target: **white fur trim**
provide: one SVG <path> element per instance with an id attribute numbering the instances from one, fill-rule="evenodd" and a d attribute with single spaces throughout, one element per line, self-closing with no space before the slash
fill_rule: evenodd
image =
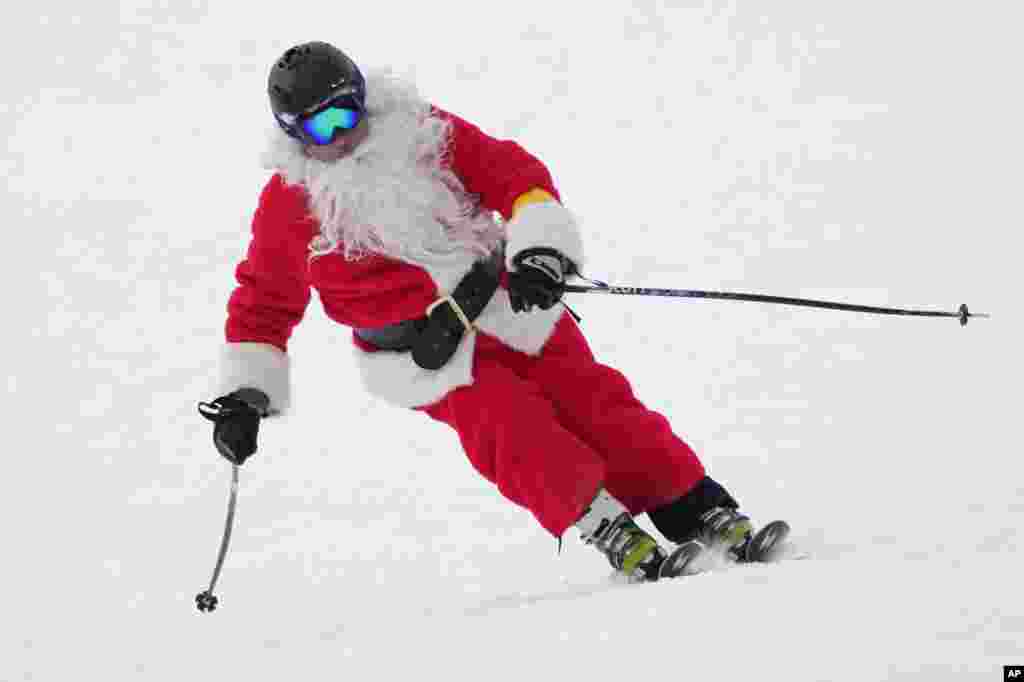
<path id="1" fill-rule="evenodd" d="M 473 384 L 472 359 L 475 348 L 476 333 L 465 336 L 450 361 L 442 368 L 436 371 L 420 368 L 414 363 L 411 353 L 383 351 L 373 352 L 356 351 L 356 359 L 365 388 L 370 394 L 398 407 L 411 408 L 425 406 L 436 402 L 457 387 Z"/>
<path id="2" fill-rule="evenodd" d="M 413 362 L 411 353 L 356 351 L 356 361 L 361 373 L 364 386 L 369 393 L 393 405 L 410 408 L 426 406 L 438 401 L 454 389 L 475 383 L 472 374 L 477 332 L 465 335 L 456 352 L 444 367 L 436 371 L 422 369 Z M 560 317 L 567 313 L 559 307 L 530 313 L 515 313 L 511 308 L 507 291 L 500 288 L 475 323 L 479 330 L 497 338 L 514 349 L 532 355 L 538 355 L 551 336 Z"/>
<path id="3" fill-rule="evenodd" d="M 517 313 L 512 310 L 507 289 L 499 288 L 490 302 L 475 322 L 476 326 L 482 331 L 497 338 L 512 348 L 529 355 L 538 355 L 553 333 L 558 322 L 565 311 L 559 304 L 546 311 L 537 310 L 527 313 Z"/>
<path id="4" fill-rule="evenodd" d="M 275 412 L 282 412 L 287 409 L 290 403 L 290 365 L 288 356 L 274 345 L 259 343 L 239 342 L 241 343 L 229 343 L 222 347 L 220 366 L 219 394 L 226 394 L 243 387 L 257 388 L 267 394 L 270 400 L 270 411 Z"/>
<path id="5" fill-rule="evenodd" d="M 527 205 L 517 211 L 514 218 L 507 224 L 506 266 L 511 272 L 515 269 L 512 264 L 515 257 L 523 250 L 534 247 L 547 247 L 556 249 L 571 260 L 582 270 L 584 254 L 581 234 L 574 216 L 557 201 L 546 201 Z"/>

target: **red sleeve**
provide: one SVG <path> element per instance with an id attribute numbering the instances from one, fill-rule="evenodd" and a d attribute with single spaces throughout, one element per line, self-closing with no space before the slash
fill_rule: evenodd
<path id="1" fill-rule="evenodd" d="M 307 269 L 308 242 L 315 231 L 315 223 L 308 213 L 304 194 L 299 188 L 286 186 L 280 176 L 275 175 L 264 188 L 252 224 L 252 235 L 246 257 L 236 268 L 237 287 L 229 298 L 226 334 L 227 342 L 254 342 L 271 344 L 285 351 L 293 329 L 301 320 L 311 297 Z"/>
<path id="2" fill-rule="evenodd" d="M 551 174 L 544 164 L 514 141 L 498 139 L 491 137 L 472 124 L 453 114 L 439 109 L 434 109 L 440 117 L 451 122 L 452 129 L 447 156 L 449 167 L 460 179 L 468 192 L 478 196 L 483 207 L 499 212 L 505 220 L 511 219 L 513 203 L 521 195 L 534 188 L 542 189 L 559 199 Z"/>

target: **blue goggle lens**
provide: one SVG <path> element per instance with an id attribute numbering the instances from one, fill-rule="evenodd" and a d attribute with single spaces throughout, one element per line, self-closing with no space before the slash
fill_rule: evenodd
<path id="1" fill-rule="evenodd" d="M 318 145 L 326 145 L 333 141 L 338 130 L 351 130 L 358 125 L 362 115 L 358 109 L 338 106 L 329 106 L 303 119 L 301 125 L 304 132 Z"/>

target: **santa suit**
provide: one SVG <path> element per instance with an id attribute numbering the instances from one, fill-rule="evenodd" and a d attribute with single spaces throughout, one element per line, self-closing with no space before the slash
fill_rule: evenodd
<path id="1" fill-rule="evenodd" d="M 506 261 L 529 246 L 552 246 L 582 265 L 582 241 L 572 216 L 557 200 L 558 194 L 546 166 L 514 142 L 494 139 L 461 118 L 428 106 L 409 85 L 384 77 L 370 77 L 366 90 L 371 136 L 347 158 L 329 165 L 306 158 L 298 142 L 276 132 L 265 162 L 275 172 L 263 190 L 253 220 L 250 246 L 236 273 L 238 284 L 229 301 L 221 379 L 224 392 L 245 386 L 263 389 L 277 413 L 287 408 L 290 399 L 287 342 L 316 288 L 328 318 L 352 328 L 377 328 L 423 316 L 428 306 L 451 291 L 474 263 L 504 245 Z M 620 372 L 596 362 L 575 321 L 559 305 L 547 311 L 514 313 L 504 282 L 441 370 L 421 369 L 408 352 L 381 351 L 353 334 L 353 350 L 367 390 L 392 404 L 418 410 L 455 428 L 472 465 L 510 500 L 530 510 L 545 529 L 558 537 L 575 522 L 602 485 L 635 514 L 662 506 L 687 493 L 705 474 L 695 453 L 675 435 L 664 417 L 643 407 Z M 555 199 L 514 208 L 516 200 L 532 190 L 543 190 Z"/>

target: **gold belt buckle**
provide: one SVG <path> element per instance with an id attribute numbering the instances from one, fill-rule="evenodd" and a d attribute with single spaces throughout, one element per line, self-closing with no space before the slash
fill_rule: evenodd
<path id="1" fill-rule="evenodd" d="M 471 332 L 475 330 L 474 324 L 468 317 L 454 298 L 450 295 L 446 295 L 431 304 L 426 310 L 426 316 L 429 317 L 433 310 L 444 303 L 448 303 L 458 318 L 462 323 L 467 332 Z"/>

